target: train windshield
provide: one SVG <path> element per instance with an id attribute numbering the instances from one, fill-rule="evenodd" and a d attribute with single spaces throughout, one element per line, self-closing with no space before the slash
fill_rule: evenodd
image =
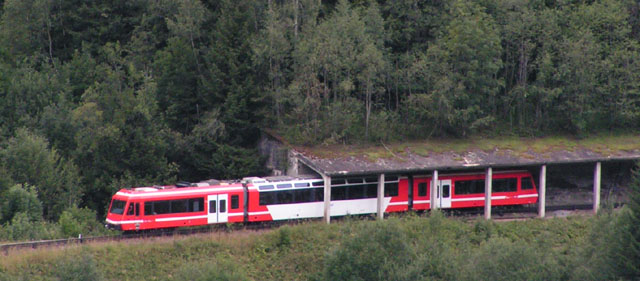
<path id="1" fill-rule="evenodd" d="M 110 213 L 120 215 L 124 213 L 124 210 L 126 203 L 125 201 L 117 200 L 113 200 L 112 204 L 111 205 Z"/>

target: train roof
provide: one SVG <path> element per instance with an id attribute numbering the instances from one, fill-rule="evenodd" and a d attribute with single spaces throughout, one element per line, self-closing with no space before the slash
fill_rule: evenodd
<path id="1" fill-rule="evenodd" d="M 239 182 L 219 182 L 216 184 L 212 184 L 209 182 L 201 182 L 186 186 L 178 184 L 178 185 L 157 186 L 143 187 L 138 187 L 122 189 L 116 193 L 116 196 L 131 197 L 143 197 L 145 198 L 158 197 L 185 196 L 190 195 L 196 195 L 215 192 L 218 191 L 243 191 L 243 184 Z"/>

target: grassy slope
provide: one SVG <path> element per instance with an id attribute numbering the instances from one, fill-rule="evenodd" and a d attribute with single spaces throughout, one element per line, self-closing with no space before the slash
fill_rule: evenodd
<path id="1" fill-rule="evenodd" d="M 253 280 L 305 280 L 319 276 L 323 269 L 325 257 L 340 246 L 345 239 L 353 238 L 363 227 L 373 224 L 394 224 L 409 237 L 409 243 L 417 247 L 418 252 L 427 250 L 421 241 L 428 237 L 435 237 L 439 243 L 444 243 L 456 252 L 476 249 L 490 237 L 500 237 L 519 244 L 547 243 L 558 253 L 569 253 L 587 234 L 595 219 L 588 217 L 577 217 L 566 219 L 533 220 L 508 222 L 496 224 L 482 221 L 470 222 L 444 218 L 440 215 L 432 217 L 409 215 L 402 218 L 392 218 L 383 222 L 346 220 L 328 225 L 318 222 L 313 222 L 261 232 L 233 231 L 201 235 L 196 237 L 177 237 L 119 242 L 98 243 L 89 245 L 12 252 L 8 255 L 0 254 L 0 271 L 10 276 L 21 276 L 31 280 L 46 280 L 55 275 L 61 259 L 65 257 L 93 257 L 97 269 L 109 280 L 164 280 L 176 275 L 187 265 L 196 263 L 228 261 L 239 266 L 234 269 Z"/>

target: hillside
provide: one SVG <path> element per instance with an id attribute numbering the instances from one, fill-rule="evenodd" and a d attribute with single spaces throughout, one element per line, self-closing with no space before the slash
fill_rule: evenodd
<path id="1" fill-rule="evenodd" d="M 607 251 L 602 243 L 619 216 L 606 213 L 597 217 L 576 217 L 494 223 L 482 220 L 467 222 L 436 213 L 429 216 L 412 214 L 383 221 L 375 221 L 346 219 L 330 225 L 318 222 L 311 222 L 264 231 L 223 230 L 219 232 L 189 237 L 173 237 L 102 243 L 48 249 L 26 250 L 4 254 L 0 260 L 0 280 L 46 280 L 58 278 L 62 280 L 339 280 L 418 280 L 425 279 L 448 280 L 602 280 L 612 276 L 611 269 L 606 266 Z"/>

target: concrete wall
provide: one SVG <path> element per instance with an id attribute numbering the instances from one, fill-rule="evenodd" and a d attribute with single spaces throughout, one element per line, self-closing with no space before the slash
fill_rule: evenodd
<path id="1" fill-rule="evenodd" d="M 271 171 L 270 176 L 280 176 L 285 175 L 292 176 L 318 174 L 317 173 L 299 161 L 298 158 L 299 153 L 294 150 L 290 149 L 281 143 L 280 141 L 266 133 L 262 133 L 261 138 L 258 145 L 259 153 L 267 159 L 265 163 L 266 168 Z"/>
<path id="2" fill-rule="evenodd" d="M 260 155 L 265 156 L 267 159 L 265 163 L 266 168 L 271 171 L 270 175 L 277 176 L 286 175 L 287 170 L 289 165 L 289 150 L 279 141 L 265 133 L 262 133 L 258 146 L 258 148 Z"/>

